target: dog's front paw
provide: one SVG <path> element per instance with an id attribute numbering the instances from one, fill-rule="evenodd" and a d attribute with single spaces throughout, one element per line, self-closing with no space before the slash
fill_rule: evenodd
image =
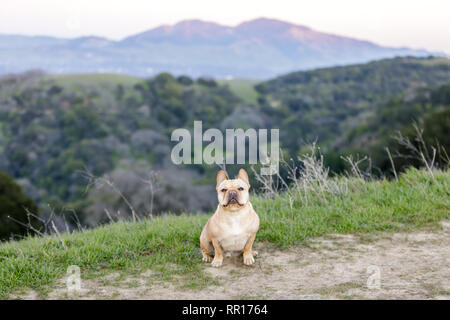
<path id="1" fill-rule="evenodd" d="M 254 264 L 255 260 L 252 253 L 251 252 L 249 253 L 245 253 L 243 256 L 243 260 L 245 265 L 250 265 Z"/>
<path id="2" fill-rule="evenodd" d="M 214 258 L 211 264 L 214 267 L 220 267 L 222 265 L 223 259 L 215 258 Z"/>
<path id="3" fill-rule="evenodd" d="M 202 258 L 202 261 L 206 262 L 210 262 L 212 261 L 212 257 L 208 255 L 204 254 Z"/>

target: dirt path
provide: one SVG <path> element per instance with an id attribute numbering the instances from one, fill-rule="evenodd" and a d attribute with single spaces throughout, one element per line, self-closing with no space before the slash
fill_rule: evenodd
<path id="1" fill-rule="evenodd" d="M 211 285 L 204 289 L 182 289 L 171 283 L 151 283 L 151 272 L 135 277 L 118 280 L 118 275 L 114 274 L 99 280 L 83 280 L 82 285 L 83 291 L 77 298 L 90 299 L 450 299 L 450 221 L 442 222 L 443 230 L 379 235 L 338 235 L 312 240 L 309 245 L 284 251 L 260 244 L 256 246 L 260 254 L 255 265 L 251 267 L 244 266 L 239 257 L 225 258 L 222 268 L 206 267 L 206 271 L 217 279 L 218 285 Z M 50 299 L 67 298 L 62 282 L 59 286 L 48 295 Z M 23 298 L 35 298 L 32 292 Z"/>

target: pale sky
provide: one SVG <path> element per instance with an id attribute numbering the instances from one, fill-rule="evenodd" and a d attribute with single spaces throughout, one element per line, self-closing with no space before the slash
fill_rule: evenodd
<path id="1" fill-rule="evenodd" d="M 260 17 L 275 18 L 307 26 L 320 31 L 367 40 L 383 45 L 399 47 L 404 46 L 417 49 L 422 48 L 434 51 L 442 51 L 450 54 L 450 0 L 379 0 L 375 1 L 355 0 L 261 0 L 257 1 L 247 0 L 156 0 L 1 0 L 0 9 L 0 34 L 48 35 L 62 37 L 73 37 L 89 35 L 96 35 L 114 39 L 119 39 L 164 24 L 172 24 L 182 20 L 195 18 L 232 26 L 244 21 Z"/>

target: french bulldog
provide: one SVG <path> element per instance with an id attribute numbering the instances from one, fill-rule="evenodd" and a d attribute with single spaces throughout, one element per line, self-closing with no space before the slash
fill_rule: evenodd
<path id="1" fill-rule="evenodd" d="M 218 205 L 217 209 L 213 215 L 208 221 L 204 227 L 200 237 L 200 245 L 204 262 L 211 262 L 211 266 L 218 267 L 222 266 L 224 254 L 242 253 L 243 257 L 243 261 L 245 265 L 252 265 L 255 261 L 256 251 L 252 251 L 252 247 L 258 230 L 260 221 L 249 200 L 249 193 L 250 185 L 247 173 L 244 169 L 240 169 L 239 173 L 236 179 L 227 179 L 225 172 L 222 170 L 218 172 L 216 188 L 218 197 Z"/>

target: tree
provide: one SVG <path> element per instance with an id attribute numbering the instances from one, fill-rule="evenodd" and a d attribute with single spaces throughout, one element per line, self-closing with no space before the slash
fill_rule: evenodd
<path id="1" fill-rule="evenodd" d="M 16 236 L 29 234 L 31 230 L 20 223 L 27 225 L 29 222 L 31 226 L 36 227 L 39 221 L 35 217 L 31 216 L 28 217 L 26 210 L 27 209 L 34 214 L 38 214 L 38 208 L 35 203 L 22 192 L 22 188 L 8 175 L 6 173 L 0 172 L 0 240 L 4 240 Z"/>

